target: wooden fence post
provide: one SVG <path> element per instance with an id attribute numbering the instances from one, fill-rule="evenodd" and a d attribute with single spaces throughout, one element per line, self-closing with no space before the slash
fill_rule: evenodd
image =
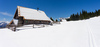
<path id="1" fill-rule="evenodd" d="M 14 33 L 16 30 L 16 26 L 14 26 Z"/>
<path id="2" fill-rule="evenodd" d="M 33 22 L 33 27 L 34 29 L 34 24 L 35 20 Z"/>
<path id="3" fill-rule="evenodd" d="M 33 23 L 33 27 L 34 29 L 34 25 Z"/>

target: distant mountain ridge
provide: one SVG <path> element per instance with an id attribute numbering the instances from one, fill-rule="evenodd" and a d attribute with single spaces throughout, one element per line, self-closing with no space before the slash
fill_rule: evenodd
<path id="1" fill-rule="evenodd" d="M 5 28 L 7 26 L 8 22 L 0 22 L 0 28 Z"/>

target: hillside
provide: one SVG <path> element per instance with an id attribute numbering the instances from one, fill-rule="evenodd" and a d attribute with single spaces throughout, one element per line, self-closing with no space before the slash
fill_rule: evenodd
<path id="1" fill-rule="evenodd" d="M 0 28 L 5 28 L 8 23 L 6 22 L 0 22 Z"/>
<path id="2" fill-rule="evenodd" d="M 79 21 L 75 21 L 65 22 L 61 22 L 61 24 L 57 25 L 51 26 L 40 28 L 24 27 L 16 28 L 21 30 L 14 32 L 6 28 L 4 29 L 0 29 L 0 47 L 100 47 L 100 17 L 95 17 L 90 19 Z"/>

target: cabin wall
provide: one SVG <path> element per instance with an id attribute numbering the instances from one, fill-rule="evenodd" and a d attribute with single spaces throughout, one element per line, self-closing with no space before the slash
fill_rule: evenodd
<path id="1" fill-rule="evenodd" d="M 24 24 L 24 22 L 23 17 L 19 17 L 18 20 L 18 26 L 23 26 Z"/>
<path id="2" fill-rule="evenodd" d="M 46 21 L 40 20 L 24 20 L 24 23 L 25 25 L 30 24 L 50 24 L 50 21 Z"/>
<path id="3" fill-rule="evenodd" d="M 23 17 L 19 17 L 18 20 L 18 26 L 21 26 L 31 24 L 50 24 L 50 21 L 37 20 L 24 20 Z"/>

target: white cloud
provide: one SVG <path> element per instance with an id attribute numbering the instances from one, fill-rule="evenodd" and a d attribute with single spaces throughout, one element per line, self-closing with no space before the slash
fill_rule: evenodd
<path id="1" fill-rule="evenodd" d="M 5 18 L 2 20 L 7 20 Z"/>
<path id="2" fill-rule="evenodd" d="M 13 15 L 6 12 L 0 12 L 0 14 L 8 16 L 13 16 Z"/>

